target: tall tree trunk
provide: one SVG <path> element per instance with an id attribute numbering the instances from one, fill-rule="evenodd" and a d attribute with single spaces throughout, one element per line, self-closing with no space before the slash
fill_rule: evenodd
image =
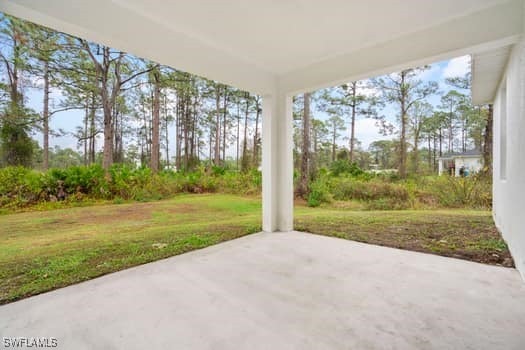
<path id="1" fill-rule="evenodd" d="M 113 115 L 113 127 L 112 125 L 114 138 L 113 143 L 113 163 L 119 163 L 120 161 L 120 153 L 119 155 L 120 149 L 121 137 L 119 127 L 119 114 L 117 106 L 115 106 L 115 108 L 112 113 Z"/>
<path id="2" fill-rule="evenodd" d="M 169 118 L 167 104 L 167 97 L 168 96 L 164 95 L 164 108 L 165 128 L 165 149 L 166 163 L 168 170 L 170 166 L 169 153 Z"/>
<path id="3" fill-rule="evenodd" d="M 337 129 L 335 123 L 334 121 L 334 123 L 332 133 L 332 144 L 331 161 L 334 162 L 335 162 L 336 156 L 336 143 Z"/>
<path id="4" fill-rule="evenodd" d="M 399 174 L 401 178 L 406 178 L 406 162 L 407 156 L 406 133 L 407 118 L 406 101 L 407 97 L 406 95 L 405 78 L 407 73 L 403 70 L 401 73 L 401 97 L 400 101 L 401 107 L 401 116 L 400 145 L 400 155 L 399 170 Z"/>
<path id="5" fill-rule="evenodd" d="M 185 106 L 184 121 L 184 167 L 187 171 L 190 166 L 190 143 L 191 115 L 191 96 L 187 95 Z"/>
<path id="6" fill-rule="evenodd" d="M 237 102 L 237 127 L 236 146 L 236 167 L 238 171 L 239 169 L 239 165 L 240 147 L 240 122 L 241 118 L 240 113 L 240 102 Z"/>
<path id="7" fill-rule="evenodd" d="M 242 156 L 241 167 L 243 171 L 244 171 L 248 170 L 249 166 L 248 156 L 247 151 L 248 146 L 247 142 L 248 138 L 248 120 L 249 114 L 250 100 L 250 96 L 247 92 L 245 95 L 246 109 L 245 107 L 244 129 L 244 134 L 243 145 Z"/>
<path id="8" fill-rule="evenodd" d="M 259 163 L 258 157 L 259 155 L 258 145 L 259 135 L 259 127 L 258 129 L 261 110 L 260 107 L 260 102 L 258 98 L 255 105 L 256 109 L 255 129 L 253 145 L 253 162 L 252 162 L 254 167 L 257 167 Z"/>
<path id="9" fill-rule="evenodd" d="M 84 166 L 88 166 L 88 144 L 90 141 L 88 134 L 89 136 L 89 129 L 88 125 L 89 121 L 89 104 L 87 100 L 85 102 L 85 106 L 84 127 L 83 135 L 84 139 L 83 141 L 84 145 L 84 149 L 83 160 Z"/>
<path id="10" fill-rule="evenodd" d="M 462 121 L 461 134 L 461 152 L 466 152 L 467 150 L 467 141 L 466 139 L 467 127 L 466 123 L 467 124 L 465 120 Z"/>
<path id="11" fill-rule="evenodd" d="M 432 136 L 428 135 L 428 166 L 429 170 L 433 170 L 432 164 L 432 160 L 431 143 L 431 137 Z"/>
<path id="12" fill-rule="evenodd" d="M 208 159 L 210 164 L 210 166 L 213 160 L 213 134 L 211 125 L 210 124 L 209 133 L 209 143 L 208 141 L 209 149 L 209 154 Z"/>
<path id="13" fill-rule="evenodd" d="M 434 135 L 433 142 L 433 169 L 435 173 L 437 170 L 437 151 L 436 153 L 437 147 L 437 140 L 435 136 Z"/>
<path id="14" fill-rule="evenodd" d="M 414 174 L 417 174 L 419 169 L 418 170 L 419 162 L 419 132 L 417 132 L 414 138 L 413 158 L 413 163 L 414 161 L 413 168 Z"/>
<path id="15" fill-rule="evenodd" d="M 351 87 L 352 85 L 352 104 L 351 109 L 352 107 L 351 114 L 351 129 L 349 153 L 349 160 L 351 164 L 354 160 L 354 156 L 355 138 L 355 129 L 356 107 L 356 96 L 357 84 L 356 82 L 352 82 Z"/>
<path id="16" fill-rule="evenodd" d="M 152 112 L 152 142 L 150 163 L 150 167 L 153 173 L 157 173 L 159 170 L 160 146 L 160 97 L 161 93 L 160 78 L 160 73 L 157 69 L 152 73 L 153 79 L 153 89 Z"/>
<path id="17" fill-rule="evenodd" d="M 108 104 L 107 98 L 102 98 L 103 103 L 104 123 L 104 135 L 103 164 L 103 168 L 107 171 L 111 166 L 113 162 L 113 124 L 111 108 Z"/>
<path id="18" fill-rule="evenodd" d="M 303 118 L 302 143 L 301 171 L 300 179 L 297 192 L 299 196 L 305 197 L 308 193 L 308 187 L 310 175 L 310 141 L 311 143 L 310 134 L 310 104 L 311 94 L 306 92 L 303 96 L 304 102 Z"/>
<path id="19" fill-rule="evenodd" d="M 484 166 L 488 173 L 492 175 L 493 145 L 493 105 L 489 103 L 488 107 L 488 111 L 487 122 L 485 128 L 484 139 L 483 154 Z"/>
<path id="20" fill-rule="evenodd" d="M 89 163 L 91 164 L 95 163 L 96 159 L 96 136 L 97 132 L 96 127 L 96 100 L 95 93 L 91 91 L 91 95 L 90 118 L 90 152 Z"/>
<path id="21" fill-rule="evenodd" d="M 220 164 L 220 139 L 221 141 L 220 132 L 220 102 L 221 98 L 220 85 L 216 85 L 216 111 L 215 132 L 215 157 L 214 164 L 217 166 L 221 165 Z"/>
<path id="22" fill-rule="evenodd" d="M 42 115 L 43 119 L 43 170 L 47 170 L 49 166 L 49 96 L 50 92 L 49 83 L 49 61 L 44 59 L 44 66 L 43 68 L 44 72 L 43 77 L 44 81 L 43 106 L 43 111 Z"/>
<path id="23" fill-rule="evenodd" d="M 451 106 L 449 118 L 449 125 L 448 152 L 454 153 L 454 147 L 453 142 L 454 138 L 453 121 L 453 115 L 452 106 Z"/>
<path id="24" fill-rule="evenodd" d="M 442 157 L 443 153 L 442 152 L 443 134 L 442 129 L 440 126 L 439 131 L 439 157 Z"/>
<path id="25" fill-rule="evenodd" d="M 106 172 L 107 173 L 113 162 L 113 141 L 114 137 L 113 132 L 113 115 L 112 115 L 114 103 L 116 99 L 117 91 L 114 90 L 110 96 L 108 91 L 109 83 L 110 85 L 109 71 L 111 64 L 110 52 L 109 48 L 104 46 L 103 49 L 103 64 L 99 63 L 97 59 L 93 57 L 93 61 L 97 69 L 100 80 L 99 90 L 103 111 L 103 131 L 104 135 L 103 150 L 103 158 L 102 165 Z"/>
<path id="26" fill-rule="evenodd" d="M 197 106 L 198 102 L 197 97 L 195 97 L 192 105 L 191 122 L 191 141 L 190 143 L 191 147 L 190 151 L 191 157 L 190 157 L 192 164 L 192 168 L 196 165 L 196 161 L 197 163 L 199 158 L 198 145 L 198 140 L 196 127 L 197 121 L 197 117 L 198 113 L 197 110 Z"/>
<path id="27" fill-rule="evenodd" d="M 222 157 L 224 163 L 226 160 L 226 150 L 227 146 L 226 142 L 227 136 L 227 116 L 228 108 L 227 110 L 228 100 L 228 92 L 226 88 L 226 86 L 224 90 L 223 101 L 223 130 L 222 134 L 223 142 Z"/>
<path id="28" fill-rule="evenodd" d="M 181 168 L 181 144 L 182 146 L 181 140 L 182 108 L 183 108 L 184 100 L 182 95 L 178 95 L 180 96 L 177 96 L 176 119 L 176 167 L 178 172 Z"/>
<path id="29" fill-rule="evenodd" d="M 145 101 L 143 100 L 141 104 L 142 113 L 143 133 L 143 156 L 141 160 L 141 164 L 142 166 L 146 166 L 151 158 L 150 147 L 150 130 L 148 120 L 148 114 L 146 111 Z"/>
<path id="30" fill-rule="evenodd" d="M 310 152 L 309 162 L 308 166 L 310 175 L 314 170 L 315 169 L 317 169 L 318 158 L 319 146 L 319 141 L 317 129 L 316 130 L 315 126 L 310 123 L 310 148 L 312 148 L 312 143 L 313 145 L 313 153 Z"/>

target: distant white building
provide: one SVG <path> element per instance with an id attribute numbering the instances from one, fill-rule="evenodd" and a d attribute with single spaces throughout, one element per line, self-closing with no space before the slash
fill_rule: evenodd
<path id="1" fill-rule="evenodd" d="M 462 168 L 467 171 L 468 174 L 479 172 L 483 167 L 483 158 L 482 153 L 476 150 L 474 150 L 461 153 L 455 153 L 446 155 L 442 157 L 438 158 L 438 172 L 440 176 L 444 173 L 449 174 L 454 174 L 454 176 L 459 177 L 461 174 L 461 170 Z"/>

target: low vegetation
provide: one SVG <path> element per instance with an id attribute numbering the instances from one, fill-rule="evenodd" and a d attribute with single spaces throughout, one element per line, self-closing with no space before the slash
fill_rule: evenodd
<path id="1" fill-rule="evenodd" d="M 44 217 L 38 212 L 21 213 L 0 216 L 0 304 L 24 297 L 72 284 L 111 272 L 201 248 L 261 230 L 260 205 L 257 200 L 225 195 L 196 196 L 192 195 L 164 201 L 115 205 L 103 205 L 86 208 L 73 208 L 48 211 Z"/>
<path id="2" fill-rule="evenodd" d="M 405 210 L 401 212 L 371 211 L 353 211 L 337 208 L 307 209 L 299 208 L 295 223 L 295 229 L 302 231 L 397 248 L 435 254 L 485 263 L 513 267 L 513 261 L 505 243 L 495 228 L 490 212 L 479 210 Z"/>
<path id="3" fill-rule="evenodd" d="M 155 174 L 148 168 L 134 168 L 127 166 L 114 164 L 110 170 L 107 176 L 100 165 L 83 166 L 75 166 L 64 169 L 53 169 L 43 172 L 22 167 L 12 167 L 0 168 L 0 207 L 5 213 L 26 208 L 56 208 L 87 204 L 97 201 L 109 200 L 118 203 L 129 201 L 148 201 L 168 198 L 181 193 L 210 193 L 217 192 L 235 194 L 256 194 L 260 192 L 261 184 L 261 173 L 255 170 L 244 172 L 229 171 L 219 167 L 206 168 L 202 167 L 195 171 L 186 173 L 180 172 L 166 171 Z"/>
<path id="4" fill-rule="evenodd" d="M 490 177 L 481 173 L 470 177 L 430 176 L 422 176 L 404 179 L 399 179 L 395 173 L 389 174 L 375 174 L 363 171 L 355 166 L 345 171 L 320 171 L 319 176 L 310 185 L 310 192 L 307 198 L 309 205 L 314 207 L 326 203 L 331 203 L 341 201 L 354 202 L 354 209 L 358 208 L 368 210 L 426 209 L 437 208 L 458 208 L 491 209 L 492 203 L 492 190 Z"/>
<path id="5" fill-rule="evenodd" d="M 0 303 L 5 303 L 89 279 L 112 272 L 204 247 L 261 230 L 261 209 L 260 198 L 220 194 L 206 195 L 178 195 L 173 199 L 143 203 L 129 203 L 92 206 L 88 208 L 71 208 L 48 211 L 43 215 L 39 211 L 0 215 Z M 296 206 L 295 228 L 299 230 L 399 248 L 408 249 L 512 267 L 512 261 L 505 244 L 494 227 L 490 212 L 466 210 L 414 211 L 393 212 L 353 211 L 332 207 L 311 208 L 299 202 Z"/>
<path id="6" fill-rule="evenodd" d="M 188 173 L 168 171 L 153 174 L 149 168 L 133 168 L 121 165 L 112 165 L 108 177 L 99 165 L 69 167 L 65 169 L 54 169 L 44 172 L 21 167 L 12 167 L 0 168 L 0 211 L 11 212 L 27 208 L 56 208 L 83 205 L 98 201 L 111 201 L 118 203 L 129 201 L 148 201 L 168 198 L 181 193 L 219 193 L 253 195 L 261 194 L 262 174 L 256 170 L 241 172 L 226 169 L 221 167 L 201 168 Z M 463 178 L 429 176 L 410 178 L 401 181 L 395 174 L 384 175 L 365 172 L 354 165 L 346 169 L 321 170 L 316 179 L 309 184 L 308 205 L 314 207 L 329 203 L 347 202 L 347 207 L 364 210 L 381 210 L 453 208 L 490 209 L 492 200 L 490 178 L 480 175 Z"/>

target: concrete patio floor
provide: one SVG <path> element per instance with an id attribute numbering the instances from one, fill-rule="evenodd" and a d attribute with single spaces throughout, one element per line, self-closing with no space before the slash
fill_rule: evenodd
<path id="1" fill-rule="evenodd" d="M 112 274 L 0 307 L 0 337 L 56 337 L 60 349 L 477 349 L 525 349 L 525 285 L 515 270 L 297 232 L 255 234 L 211 247 Z"/>

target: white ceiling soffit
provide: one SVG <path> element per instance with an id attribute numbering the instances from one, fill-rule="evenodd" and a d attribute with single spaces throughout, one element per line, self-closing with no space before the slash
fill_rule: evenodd
<path id="1" fill-rule="evenodd" d="M 523 13 L 523 0 L 302 0 L 40 0 L 0 0 L 1 11 L 77 36 L 141 56 L 178 69 L 233 85 L 239 88 L 263 94 L 279 89 L 285 92 L 293 92 L 325 86 L 351 78 L 365 78 L 373 74 L 386 73 L 395 69 L 469 53 L 512 43 L 522 31 Z"/>
<path id="2" fill-rule="evenodd" d="M 472 100 L 475 105 L 480 105 L 493 102 L 499 85 L 503 76 L 506 67 L 508 62 L 511 51 L 511 46 L 508 46 L 473 55 L 471 63 L 472 77 Z"/>

